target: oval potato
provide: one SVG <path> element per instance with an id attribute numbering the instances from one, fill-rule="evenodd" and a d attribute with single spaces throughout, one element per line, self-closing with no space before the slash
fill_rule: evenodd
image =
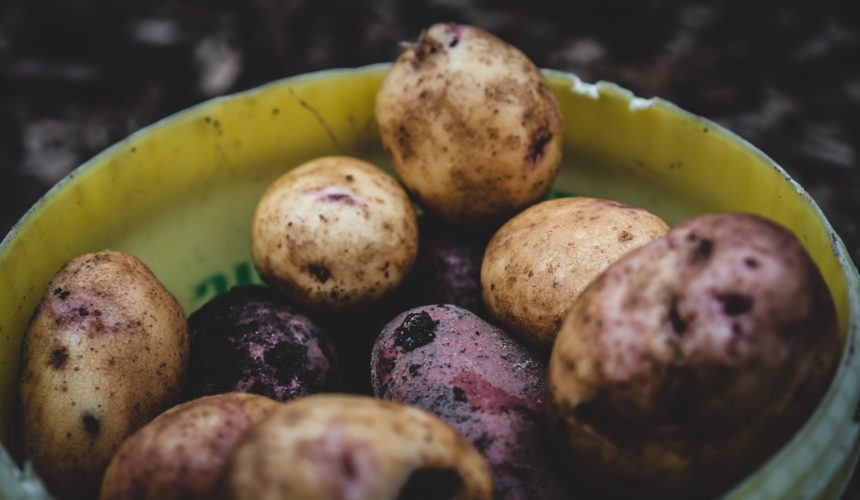
<path id="1" fill-rule="evenodd" d="M 102 483 L 100 496 L 101 500 L 130 498 L 159 500 L 202 499 L 215 497 L 217 482 L 233 450 L 250 427 L 260 421 L 278 406 L 277 402 L 262 396 L 239 393 L 229 393 L 199 398 L 176 406 L 163 413 L 124 441 L 108 466 Z"/>
<path id="2" fill-rule="evenodd" d="M 487 309 L 500 325 L 529 342 L 546 350 L 550 349 L 566 313 L 583 289 L 610 264 L 629 251 L 664 235 L 669 229 L 668 225 L 656 215 L 644 209 L 613 201 L 582 197 L 572 197 L 545 201 L 530 207 L 507 222 L 497 231 L 487 246 L 481 270 L 482 293 Z"/>
<path id="3" fill-rule="evenodd" d="M 374 393 L 377 397 L 421 408 L 443 419 L 469 440 L 486 459 L 492 471 L 496 496 L 510 500 L 563 499 L 568 497 L 561 479 L 556 475 L 544 419 L 544 400 L 546 363 L 503 331 L 461 307 L 440 304 L 414 308 L 399 315 L 384 328 L 374 347 L 371 370 Z"/>
<path id="4" fill-rule="evenodd" d="M 225 478 L 227 495 L 237 500 L 267 498 L 326 499 L 362 498 L 383 500 L 401 498 L 492 499 L 492 484 L 487 466 L 480 454 L 461 436 L 439 419 L 416 408 L 362 396 L 332 395 L 313 395 L 284 404 L 248 433 L 231 458 Z"/>
<path id="5" fill-rule="evenodd" d="M 819 271 L 797 239 L 785 229 L 756 215 L 731 213 L 705 215 L 680 223 L 665 237 L 633 251 L 614 263 L 585 290 L 566 318 L 553 349 L 548 372 L 548 407 L 551 425 L 568 460 L 568 470 L 581 472 L 603 484 L 615 497 L 694 498 L 713 497 L 756 468 L 792 436 L 816 407 L 834 372 L 840 347 L 834 303 Z"/>
<path id="6" fill-rule="evenodd" d="M 62 497 L 92 496 L 97 492 L 103 471 L 122 440 L 157 415 L 174 400 L 180 388 L 188 361 L 187 323 L 180 305 L 141 261 L 131 255 L 106 250 L 80 256 L 68 262 L 52 279 L 32 318 L 24 337 L 20 386 L 24 451 L 52 492 Z"/>
<path id="7" fill-rule="evenodd" d="M 375 114 L 381 139 L 397 175 L 425 209 L 451 223 L 468 224 L 498 221 L 536 201 L 549 190 L 560 165 L 563 141 L 563 126 L 558 103 L 540 71 L 521 51 L 477 27 L 452 24 L 433 24 L 399 56 L 382 83 L 377 95 Z"/>
<path id="8" fill-rule="evenodd" d="M 209 301 L 192 314 L 188 320 L 191 339 L 191 351 L 183 396 L 186 400 L 208 395 L 231 392 L 255 393 L 281 402 L 329 389 L 336 385 L 339 377 L 337 359 L 328 334 L 315 321 L 271 289 L 260 285 L 236 286 Z"/>

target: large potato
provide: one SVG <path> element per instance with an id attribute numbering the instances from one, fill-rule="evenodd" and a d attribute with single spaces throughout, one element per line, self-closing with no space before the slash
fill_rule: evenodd
<path id="1" fill-rule="evenodd" d="M 100 496 L 101 500 L 130 498 L 161 500 L 200 499 L 213 498 L 217 492 L 217 482 L 225 467 L 229 457 L 247 430 L 278 407 L 278 403 L 265 397 L 249 394 L 229 393 L 200 398 L 174 407 L 163 413 L 124 441 L 107 468 L 102 484 Z"/>
<path id="2" fill-rule="evenodd" d="M 664 221 L 650 211 L 613 201 L 581 197 L 571 197 L 542 202 L 527 209 L 503 225 L 493 237 L 487 247 L 481 269 L 481 282 L 484 301 L 492 316 L 509 331 L 544 349 L 550 349 L 566 312 L 584 288 L 611 263 L 629 251 L 664 235 L 670 229 Z"/>
<path id="3" fill-rule="evenodd" d="M 839 350 L 836 316 L 831 296 L 819 272 L 797 239 L 783 228 L 756 216 L 744 214 L 716 214 L 698 217 L 678 225 L 666 237 L 635 250 L 612 265 L 586 289 L 567 316 L 553 348 L 548 377 L 548 405 L 553 429 L 569 458 L 570 469 L 599 480 L 616 495 L 664 498 L 678 495 L 693 498 L 718 493 L 752 471 L 794 434 L 817 404 L 832 375 Z"/>
<path id="4" fill-rule="evenodd" d="M 461 436 L 439 419 L 418 409 L 361 396 L 331 395 L 316 395 L 295 400 L 282 406 L 251 430 L 232 456 L 225 477 L 227 496 L 237 499 L 280 498 L 299 499 L 444 499 L 492 499 L 492 486 L 487 465 L 477 451 Z"/>
<path id="5" fill-rule="evenodd" d="M 550 188 L 559 167 L 562 153 L 563 129 L 560 111 L 554 96 L 537 67 L 519 50 L 479 28 L 453 24 L 435 24 L 421 34 L 417 42 L 408 46 L 392 66 L 377 95 L 375 114 L 381 138 L 396 173 L 426 209 L 450 222 L 461 224 L 499 220 L 537 200 Z"/>
<path id="6" fill-rule="evenodd" d="M 406 193 L 396 180 L 371 164 L 349 157 L 323 157 L 304 164 L 283 175 L 270 185 L 259 202 L 254 215 L 251 234 L 251 248 L 254 262 L 262 278 L 274 288 L 299 304 L 321 310 L 344 309 L 372 303 L 396 288 L 410 270 L 417 254 L 418 238 L 416 215 Z"/>
<path id="7" fill-rule="evenodd" d="M 492 471 L 497 497 L 501 499 L 560 499 L 568 497 L 554 470 L 544 425 L 543 402 L 545 387 L 545 363 L 502 331 L 462 308 L 449 305 L 434 305 L 416 308 L 402 313 L 385 327 L 374 346 L 372 361 L 372 379 L 375 396 L 422 408 L 446 421 L 472 442 L 485 457 Z"/>
<path id="8" fill-rule="evenodd" d="M 188 359 L 187 323 L 181 307 L 144 264 L 133 256 L 113 251 L 101 251 L 80 256 L 67 263 L 52 279 L 32 318 L 24 337 L 21 379 L 20 383 L 24 450 L 54 494 L 64 498 L 95 495 L 104 469 L 122 440 L 154 417 L 173 401 L 181 386 Z"/>

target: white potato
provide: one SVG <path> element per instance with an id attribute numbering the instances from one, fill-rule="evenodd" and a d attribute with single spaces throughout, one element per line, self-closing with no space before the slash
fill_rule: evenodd
<path id="1" fill-rule="evenodd" d="M 323 499 L 365 498 L 370 499 L 423 498 L 492 499 L 492 484 L 487 463 L 468 441 L 441 420 L 417 408 L 361 396 L 333 395 L 316 395 L 295 400 L 282 406 L 251 430 L 232 456 L 225 476 L 226 494 L 236 499 L 280 498 Z"/>
<path id="2" fill-rule="evenodd" d="M 487 308 L 500 324 L 534 344 L 546 349 L 551 347 L 565 314 L 585 287 L 610 264 L 629 251 L 664 235 L 670 229 L 664 221 L 649 211 L 614 201 L 580 197 L 571 197 L 542 202 L 529 208 L 510 220 L 496 232 L 486 249 L 481 272 L 482 293 Z"/>
<path id="3" fill-rule="evenodd" d="M 381 138 L 396 173 L 425 209 L 451 222 L 460 224 L 498 221 L 536 201 L 549 190 L 559 167 L 562 152 L 563 130 L 560 109 L 553 94 L 539 70 L 521 51 L 476 27 L 451 24 L 434 24 L 399 56 L 383 82 L 377 96 L 375 114 Z"/>
<path id="4" fill-rule="evenodd" d="M 24 335 L 21 383 L 22 426 L 25 456 L 34 463 L 37 471 L 54 494 L 63 497 L 93 496 L 97 492 L 103 471 L 121 442 L 168 406 L 178 393 L 187 367 L 189 342 L 185 316 L 179 304 L 140 260 L 128 254 L 110 251 L 100 251 L 78 257 L 68 262 L 51 281 Z"/>
<path id="5" fill-rule="evenodd" d="M 254 215 L 251 236 L 251 249 L 255 264 L 262 278 L 273 287 L 298 303 L 317 309 L 345 309 L 374 302 L 393 290 L 402 282 L 414 263 L 418 246 L 418 232 L 416 215 L 406 193 L 396 180 L 373 165 L 351 157 L 323 157 L 304 164 L 279 177 L 266 191 L 259 202 Z"/>

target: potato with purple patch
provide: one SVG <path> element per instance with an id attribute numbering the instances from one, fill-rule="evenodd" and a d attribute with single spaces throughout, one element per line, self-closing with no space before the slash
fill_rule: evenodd
<path id="1" fill-rule="evenodd" d="M 545 366 L 534 354 L 515 342 L 502 331 L 464 309 L 449 305 L 435 305 L 416 308 L 401 314 L 387 325 L 375 343 L 372 361 L 372 380 L 375 396 L 422 408 L 445 420 L 472 442 L 487 460 L 492 470 L 497 497 L 508 499 L 566 498 L 562 484 L 554 473 L 549 444 L 544 433 L 543 406 Z"/>
<path id="2" fill-rule="evenodd" d="M 664 498 L 672 496 L 697 497 L 716 495 L 753 471 L 792 436 L 816 407 L 834 372 L 839 351 L 836 314 L 831 295 L 816 266 L 798 240 L 784 228 L 758 216 L 734 213 L 705 215 L 681 223 L 665 236 L 617 260 L 586 289 L 566 318 L 553 349 L 548 376 L 548 404 L 551 426 L 568 457 L 570 471 L 584 472 L 615 495 Z"/>
<path id="3" fill-rule="evenodd" d="M 342 310 L 371 304 L 396 289 L 411 269 L 417 252 L 418 234 L 416 215 L 406 193 L 396 180 L 373 165 L 352 157 L 336 156 L 316 159 L 291 170 L 273 182 L 259 200 L 252 222 L 251 249 L 254 263 L 264 281 L 297 303 L 319 310 Z"/>
<path id="4" fill-rule="evenodd" d="M 316 395 L 294 401 L 280 407 L 250 431 L 231 458 L 224 479 L 226 496 L 239 500 L 265 498 L 316 499 L 435 499 L 483 500 L 493 498 L 492 485 L 488 468 L 480 454 L 461 436 L 439 419 L 419 409 L 362 396 L 332 395 Z"/>
<path id="5" fill-rule="evenodd" d="M 532 344 L 549 351 L 566 313 L 583 289 L 610 264 L 626 253 L 664 235 L 670 228 L 656 215 L 644 209 L 613 201 L 582 197 L 572 197 L 546 201 L 530 207 L 507 222 L 496 232 L 486 249 L 481 271 L 483 298 L 492 316 L 503 326 Z"/>
<path id="6" fill-rule="evenodd" d="M 170 405 L 179 392 L 186 370 L 189 348 L 186 318 L 181 307 L 143 262 L 128 254 L 105 250 L 79 256 L 66 263 L 52 279 L 33 315 L 23 340 L 20 386 L 24 452 L 52 493 L 64 499 L 96 495 L 104 469 L 123 440 Z"/>
<path id="7" fill-rule="evenodd" d="M 215 498 L 219 479 L 225 468 L 228 459 L 246 432 L 280 405 L 269 398 L 250 394 L 230 393 L 204 397 L 178 405 L 163 413 L 124 441 L 107 468 L 101 487 L 100 499 L 105 500 L 134 498 L 157 500 Z"/>
<path id="8" fill-rule="evenodd" d="M 230 392 L 245 392 L 263 395 L 278 401 L 285 401 L 333 388 L 337 380 L 337 359 L 328 334 L 313 320 L 270 289 L 259 285 L 248 285 L 233 288 L 226 293 L 214 298 L 190 316 L 191 350 L 187 380 L 184 391 L 186 399 L 194 399 L 202 396 Z"/>
<path id="9" fill-rule="evenodd" d="M 465 224 L 498 221 L 536 201 L 550 189 L 559 167 L 562 153 L 563 129 L 560 109 L 554 95 L 540 71 L 521 51 L 477 27 L 453 24 L 436 24 L 421 33 L 417 42 L 409 45 L 392 66 L 377 94 L 375 113 L 381 139 L 397 175 L 428 211 L 452 223 Z"/>

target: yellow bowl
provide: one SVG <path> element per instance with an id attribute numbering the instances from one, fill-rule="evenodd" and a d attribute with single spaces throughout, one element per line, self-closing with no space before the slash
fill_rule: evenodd
<path id="1" fill-rule="evenodd" d="M 130 252 L 145 261 L 189 313 L 231 285 L 259 281 L 250 263 L 248 236 L 252 211 L 265 186 L 288 169 L 314 157 L 336 153 L 355 155 L 387 167 L 373 122 L 373 99 L 388 66 L 378 65 L 358 69 L 326 71 L 287 79 L 241 94 L 209 101 L 149 126 L 88 161 L 51 190 L 21 220 L 0 245 L 0 439 L 8 448 L 15 440 L 15 396 L 22 332 L 49 279 L 68 258 L 104 247 Z M 792 229 L 814 257 L 835 299 L 844 348 L 840 367 L 822 403 L 806 425 L 777 455 L 728 494 L 729 498 L 836 498 L 845 486 L 858 453 L 858 424 L 853 420 L 860 390 L 860 365 L 853 355 L 860 319 L 860 289 L 857 272 L 842 243 L 811 198 L 778 165 L 748 143 L 715 124 L 658 99 L 642 99 L 610 83 L 589 85 L 570 74 L 546 71 L 565 116 L 566 146 L 563 166 L 554 188 L 554 195 L 579 194 L 610 198 L 649 208 L 673 223 L 699 213 L 714 211 L 748 211 L 764 215 Z M 11 496 L 38 495 L 38 484 L 24 479 L 0 447 L 0 488 Z"/>

